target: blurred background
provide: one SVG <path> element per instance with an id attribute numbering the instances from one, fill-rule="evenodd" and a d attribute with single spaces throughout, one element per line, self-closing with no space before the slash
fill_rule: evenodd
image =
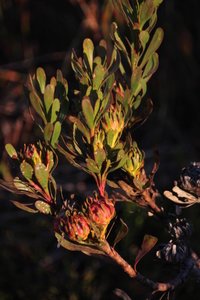
<path id="1" fill-rule="evenodd" d="M 121 21 L 120 17 L 111 7 L 110 3 L 94 0 L 48 0 L 0 0 L 0 177 L 10 181 L 15 168 L 4 152 L 4 145 L 9 142 L 19 149 L 24 143 L 33 142 L 39 138 L 39 133 L 29 113 L 29 104 L 24 92 L 27 74 L 35 71 L 36 67 L 43 66 L 49 77 L 54 75 L 57 68 L 62 69 L 72 88 L 76 85 L 70 66 L 70 55 L 72 47 L 80 51 L 82 42 L 85 37 L 90 37 L 97 43 L 103 34 L 109 35 L 108 25 L 114 15 Z M 55 238 L 52 234 L 52 224 L 48 217 L 27 214 L 12 206 L 8 200 L 17 200 L 16 196 L 0 190 L 0 300 L 24 299 L 53 300 L 106 300 L 119 299 L 114 292 L 116 288 L 123 289 L 133 300 L 145 299 L 146 291 L 139 283 L 134 283 L 116 266 L 100 258 L 90 258 L 81 253 L 69 252 L 57 247 Z M 164 28 L 165 34 L 164 42 L 159 50 L 160 60 L 159 69 L 148 85 L 148 96 L 154 101 L 154 110 L 147 122 L 135 132 L 135 138 L 146 154 L 147 166 L 153 163 L 153 149 L 159 149 L 161 165 L 155 180 L 161 192 L 171 186 L 183 167 L 191 161 L 199 161 L 200 141 L 199 134 L 200 124 L 200 24 L 198 0 L 175 0 L 165 0 L 159 10 L 159 19 L 158 24 Z M 136 207 L 126 207 L 121 211 L 131 230 L 126 239 L 118 245 L 118 250 L 132 263 L 145 233 L 155 234 L 163 241 L 166 237 L 155 220 L 146 220 L 144 212 Z M 64 190 L 84 194 L 93 189 L 93 184 L 88 176 L 76 170 L 64 162 L 56 171 L 58 182 L 63 185 Z M 169 266 L 163 266 L 155 261 L 152 252 L 139 264 L 139 270 L 155 279 L 159 276 L 166 278 L 170 271 Z M 200 228 L 199 207 L 194 206 L 183 213 L 193 222 L 194 231 L 191 242 L 195 250 L 200 254 L 200 240 L 198 232 Z M 199 285 L 192 280 L 179 289 L 172 299 L 197 299 L 200 291 Z"/>

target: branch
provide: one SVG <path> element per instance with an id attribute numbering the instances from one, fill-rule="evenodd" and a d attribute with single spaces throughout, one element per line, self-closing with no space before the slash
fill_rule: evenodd
<path id="1" fill-rule="evenodd" d="M 193 257 L 190 257 L 186 258 L 184 262 L 182 263 L 180 271 L 178 275 L 173 279 L 168 282 L 164 283 L 165 282 L 156 282 L 135 271 L 132 266 L 121 257 L 107 242 L 103 247 L 102 250 L 113 260 L 119 265 L 121 266 L 125 273 L 126 273 L 130 276 L 128 277 L 134 278 L 141 283 L 155 291 L 160 292 L 164 292 L 170 290 L 174 290 L 176 287 L 185 282 L 189 274 L 192 270 L 194 266 L 194 261 Z"/>

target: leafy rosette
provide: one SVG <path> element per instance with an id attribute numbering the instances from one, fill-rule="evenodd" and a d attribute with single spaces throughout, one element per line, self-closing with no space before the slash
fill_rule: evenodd
<path id="1" fill-rule="evenodd" d="M 24 149 L 19 152 L 17 152 L 11 144 L 7 144 L 6 147 L 7 152 L 11 158 L 15 160 L 19 167 L 20 176 L 14 178 L 12 183 L 1 181 L 0 184 L 4 187 L 15 193 L 23 194 L 35 199 L 35 202 L 27 204 L 20 203 L 16 201 L 12 202 L 20 208 L 32 212 L 35 210 L 30 207 L 35 206 L 36 210 L 42 213 L 47 214 L 52 214 L 52 209 L 56 202 L 56 184 L 52 174 L 56 162 L 56 158 L 53 152 L 48 148 L 40 143 L 36 146 L 32 144 L 28 145 L 24 145 Z"/>

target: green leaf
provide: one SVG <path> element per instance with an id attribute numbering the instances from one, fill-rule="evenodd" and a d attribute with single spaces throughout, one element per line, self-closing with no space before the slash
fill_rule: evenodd
<path id="1" fill-rule="evenodd" d="M 36 164 L 34 170 L 35 176 L 38 182 L 43 189 L 46 193 L 47 194 L 49 195 L 48 184 L 49 177 L 49 173 L 47 167 L 42 163 L 38 163 L 40 164 Z"/>
<path id="2" fill-rule="evenodd" d="M 20 168 L 21 172 L 26 179 L 28 180 L 32 179 L 33 173 L 33 169 L 31 165 L 24 160 L 20 165 Z"/>
<path id="3" fill-rule="evenodd" d="M 115 247 L 117 243 L 118 243 L 127 235 L 128 231 L 128 227 L 126 223 L 120 218 L 120 227 L 119 231 L 118 231 L 114 241 L 113 247 Z"/>
<path id="4" fill-rule="evenodd" d="M 92 173 L 98 173 L 96 174 L 100 173 L 100 172 L 99 168 L 94 160 L 90 158 L 87 158 L 86 161 L 87 166 L 89 171 Z"/>
<path id="5" fill-rule="evenodd" d="M 157 53 L 155 52 L 150 58 L 145 67 L 143 74 L 143 78 L 147 78 L 146 77 L 149 79 L 156 71 L 158 67 L 159 62 L 159 58 Z"/>
<path id="6" fill-rule="evenodd" d="M 29 204 L 25 204 L 17 201 L 11 200 L 12 203 L 18 208 L 27 212 L 32 213 L 38 213 L 38 211 L 30 207 L 29 208 Z"/>
<path id="7" fill-rule="evenodd" d="M 43 111 L 42 104 L 40 97 L 38 96 L 36 92 L 32 91 L 33 92 L 30 92 L 29 96 L 31 104 L 36 112 L 37 112 L 42 119 L 45 124 L 47 123 L 45 115 Z"/>
<path id="8" fill-rule="evenodd" d="M 140 32 L 139 37 L 141 43 L 143 48 L 144 49 L 149 40 L 150 36 L 148 32 L 143 30 L 143 31 Z"/>
<path id="9" fill-rule="evenodd" d="M 161 28 L 157 28 L 151 41 L 148 48 L 147 49 L 141 62 L 140 67 L 143 68 L 148 61 L 150 57 L 151 57 L 153 53 L 157 51 L 157 50 L 160 46 L 162 42 L 164 35 L 163 29 Z"/>
<path id="10" fill-rule="evenodd" d="M 94 157 L 97 164 L 100 169 L 102 164 L 106 158 L 106 154 L 104 150 L 105 149 L 97 149 L 94 153 Z"/>
<path id="11" fill-rule="evenodd" d="M 156 237 L 149 235 L 145 235 L 142 243 L 141 248 L 138 253 L 135 260 L 134 269 L 136 270 L 137 265 L 140 260 L 154 247 L 158 240 Z"/>
<path id="12" fill-rule="evenodd" d="M 44 102 L 47 115 L 53 103 L 54 98 L 55 86 L 52 84 L 48 84 L 45 89 L 44 94 Z"/>
<path id="13" fill-rule="evenodd" d="M 94 90 L 98 90 L 99 88 L 100 87 L 105 75 L 105 68 L 101 65 L 97 65 L 94 70 L 93 81 L 93 88 Z"/>
<path id="14" fill-rule="evenodd" d="M 52 123 L 47 123 L 44 129 L 44 138 L 46 143 L 48 144 L 50 141 L 53 133 L 54 127 Z"/>
<path id="15" fill-rule="evenodd" d="M 43 69 L 39 67 L 38 69 L 37 67 L 36 73 L 36 77 L 40 87 L 41 93 L 44 94 L 46 82 L 46 75 Z"/>
<path id="16" fill-rule="evenodd" d="M 92 129 L 94 126 L 94 111 L 89 98 L 88 97 L 84 97 L 82 101 L 82 110 L 87 124 L 90 129 Z"/>
<path id="17" fill-rule="evenodd" d="M 53 134 L 51 140 L 51 144 L 53 148 L 56 148 L 58 141 L 61 131 L 61 123 L 58 121 L 57 121 L 54 126 Z"/>
<path id="18" fill-rule="evenodd" d="M 95 102 L 94 109 L 94 117 L 95 119 L 99 111 L 101 103 L 101 99 L 98 98 Z"/>
<path id="19" fill-rule="evenodd" d="M 106 137 L 108 146 L 111 146 L 109 147 L 114 148 L 114 147 L 116 143 L 117 138 L 116 140 L 116 138 L 118 134 L 118 131 L 116 130 L 110 129 L 108 132 Z"/>
<path id="20" fill-rule="evenodd" d="M 145 0 L 147 1 L 143 1 L 140 5 L 139 18 L 140 29 L 142 29 L 145 24 L 151 17 L 152 16 L 155 9 L 154 5 L 153 0 Z"/>
<path id="21" fill-rule="evenodd" d="M 52 107 L 51 116 L 51 123 L 53 123 L 57 120 L 59 111 L 60 111 L 60 103 L 59 99 L 55 98 L 57 99 L 54 99 Z"/>
<path id="22" fill-rule="evenodd" d="M 13 159 L 18 159 L 18 155 L 14 147 L 10 144 L 6 144 L 5 147 L 5 149 L 8 155 Z"/>
<path id="23" fill-rule="evenodd" d="M 51 206 L 47 203 L 39 200 L 35 202 L 35 206 L 38 211 L 44 214 L 52 214 L 51 210 Z"/>
<path id="24" fill-rule="evenodd" d="M 92 70 L 93 72 L 93 59 L 94 47 L 93 43 L 91 39 L 88 38 L 84 40 L 83 45 L 83 52 L 86 56 L 87 57 L 91 72 Z"/>

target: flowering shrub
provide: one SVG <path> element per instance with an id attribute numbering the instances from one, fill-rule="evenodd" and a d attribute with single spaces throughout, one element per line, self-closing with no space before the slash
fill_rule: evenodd
<path id="1" fill-rule="evenodd" d="M 31 213 L 37 212 L 52 215 L 54 232 L 59 244 L 68 250 L 75 251 L 81 251 L 85 254 L 108 256 L 123 268 L 126 273 L 131 277 L 150 287 L 154 294 L 159 291 L 163 293 L 173 290 L 182 283 L 192 274 L 199 276 L 198 259 L 190 247 L 188 242 L 191 232 L 191 227 L 187 220 L 180 216 L 181 209 L 177 210 L 172 214 L 157 201 L 161 196 L 155 186 L 154 181 L 154 176 L 159 166 L 156 161 L 150 175 L 145 172 L 145 154 L 134 139 L 135 124 L 144 122 L 152 110 L 152 101 L 145 98 L 148 82 L 157 69 L 159 60 L 157 52 L 163 38 L 163 29 L 156 28 L 157 10 L 163 0 L 156 0 L 128 1 L 117 0 L 112 3 L 123 15 L 127 36 L 122 35 L 117 24 L 113 21 L 111 29 L 112 50 L 109 43 L 102 39 L 96 47 L 90 39 L 84 39 L 83 44 L 83 52 L 79 58 L 74 50 L 71 55 L 71 63 L 78 85 L 72 97 L 67 94 L 70 86 L 59 69 L 56 76 L 48 80 L 45 72 L 42 68 L 38 68 L 35 74 L 29 76 L 28 83 L 29 97 L 31 105 L 40 119 L 38 125 L 44 138 L 35 145 L 26 145 L 18 153 L 10 143 L 5 146 L 8 154 L 16 163 L 19 169 L 20 176 L 14 178 L 13 182 L 0 181 L 1 186 L 16 193 L 23 194 L 30 198 L 30 203 L 13 202 L 17 207 Z M 163 245 L 159 245 L 156 254 L 157 258 L 172 264 L 177 264 L 178 272 L 175 277 L 166 282 L 155 282 L 145 277 L 137 271 L 137 265 L 141 258 L 154 247 L 157 242 L 157 238 L 149 235 L 145 235 L 140 251 L 136 257 L 134 267 L 124 260 L 115 249 L 116 244 L 127 234 L 127 226 L 123 220 L 118 224 L 114 239 L 109 239 L 117 218 L 117 208 L 119 200 L 125 204 L 129 202 L 143 207 L 151 217 L 159 218 L 170 235 L 170 241 Z M 59 162 L 57 153 L 62 154 L 71 165 L 87 173 L 95 179 L 96 189 L 92 195 L 88 195 L 83 202 L 71 197 L 64 200 L 53 176 L 53 172 Z M 179 181 L 175 185 L 171 191 L 165 191 L 164 196 L 179 206 L 188 206 L 199 202 L 200 188 L 200 163 L 194 163 L 184 169 Z"/>

